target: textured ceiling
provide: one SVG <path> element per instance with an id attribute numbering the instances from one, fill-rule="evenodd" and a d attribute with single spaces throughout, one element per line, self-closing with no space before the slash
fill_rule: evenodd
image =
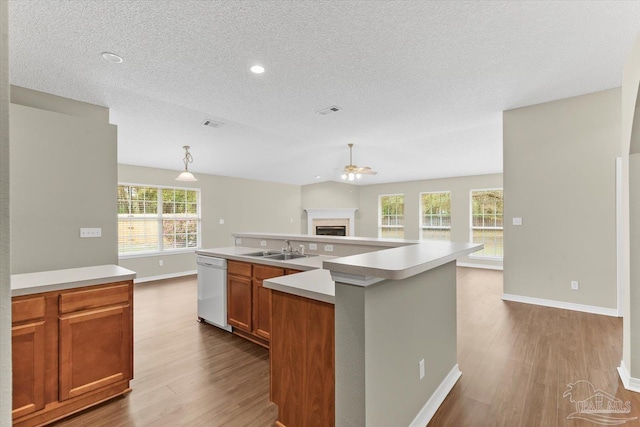
<path id="1" fill-rule="evenodd" d="M 354 143 L 354 164 L 374 167 L 380 174 L 361 179 L 363 184 L 502 172 L 502 110 L 618 87 L 624 60 L 640 28 L 640 2 L 634 1 L 517 1 L 473 2 L 363 1 L 123 1 L 12 0 L 10 6 L 11 83 L 111 108 L 111 122 L 118 125 L 118 159 L 120 163 L 181 170 L 184 145 L 191 145 L 194 172 L 299 184 L 339 179 L 340 171 L 348 161 L 348 142 Z M 111 64 L 100 58 L 103 51 L 115 52 L 124 58 L 123 64 Z M 217 130 L 200 125 L 206 118 L 226 123 Z M 250 73 L 249 67 L 260 62 L 267 70 L 262 76 Z M 343 111 L 321 116 L 316 111 L 335 105 Z"/>

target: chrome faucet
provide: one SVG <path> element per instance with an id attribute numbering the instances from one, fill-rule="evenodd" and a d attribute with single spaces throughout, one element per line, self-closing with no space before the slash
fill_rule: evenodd
<path id="1" fill-rule="evenodd" d="M 289 241 L 290 240 L 285 240 L 284 242 L 286 246 L 283 248 L 283 252 L 288 253 L 292 253 L 292 247 Z"/>

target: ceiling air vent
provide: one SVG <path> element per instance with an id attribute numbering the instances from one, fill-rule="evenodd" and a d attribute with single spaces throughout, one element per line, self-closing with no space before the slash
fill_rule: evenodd
<path id="1" fill-rule="evenodd" d="M 208 119 L 201 123 L 205 126 L 216 128 L 219 128 L 225 125 L 221 122 L 217 122 L 213 120 Z"/>
<path id="2" fill-rule="evenodd" d="M 317 111 L 317 113 L 321 115 L 325 115 L 336 112 L 341 111 L 341 108 L 337 106 L 333 106 Z"/>

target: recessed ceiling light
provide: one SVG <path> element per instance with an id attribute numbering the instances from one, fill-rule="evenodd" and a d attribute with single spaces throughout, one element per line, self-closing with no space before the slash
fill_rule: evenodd
<path id="1" fill-rule="evenodd" d="M 250 68 L 250 69 L 253 73 L 257 74 L 261 74 L 264 73 L 265 70 L 264 67 L 263 67 L 259 65 L 255 65 Z"/>
<path id="2" fill-rule="evenodd" d="M 113 53 L 107 52 L 101 52 L 102 58 L 111 63 L 121 63 L 123 62 L 123 58 Z"/>

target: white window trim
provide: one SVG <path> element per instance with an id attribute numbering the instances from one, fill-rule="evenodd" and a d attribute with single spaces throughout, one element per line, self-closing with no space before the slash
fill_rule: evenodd
<path id="1" fill-rule="evenodd" d="M 173 255 L 189 253 L 195 253 L 195 251 L 201 249 L 202 238 L 201 234 L 202 228 L 202 190 L 198 187 L 186 187 L 150 184 L 138 183 L 118 182 L 117 186 L 151 187 L 161 189 L 189 190 L 198 192 L 198 212 L 199 214 L 197 219 L 199 224 L 197 232 L 198 245 L 196 247 L 163 249 L 150 251 L 145 251 L 121 253 L 118 250 L 118 259 L 139 258 L 162 255 Z M 179 217 L 175 214 L 168 215 L 165 219 L 184 219 L 184 217 Z M 159 235 L 162 239 L 162 224 L 159 220 Z M 161 203 L 161 192 L 158 192 L 158 203 Z M 159 208 L 157 216 L 161 214 Z M 152 218 L 158 218 L 158 216 Z"/>
<path id="2" fill-rule="evenodd" d="M 503 230 L 503 243 L 504 241 L 504 227 L 473 227 L 473 192 L 499 191 L 503 191 L 503 204 L 504 202 L 504 187 L 492 187 L 490 188 L 471 189 L 469 192 L 469 241 L 473 243 L 473 232 L 475 229 L 482 230 L 494 229 L 495 230 Z M 471 258 L 475 258 L 480 260 L 499 261 L 503 261 L 504 257 L 504 251 L 503 256 L 487 255 L 478 255 L 477 253 L 473 253 L 468 256 Z M 503 222 L 504 220 L 504 213 L 503 215 Z"/>
<path id="3" fill-rule="evenodd" d="M 403 206 L 404 202 L 405 193 L 393 193 L 391 194 L 382 194 L 378 195 L 378 207 L 377 211 L 378 221 L 378 238 L 382 238 L 382 214 L 381 210 L 382 206 L 381 201 L 382 197 L 399 196 L 403 196 Z M 388 225 L 383 227 L 386 228 L 403 229 L 406 227 L 403 225 Z"/>
<path id="4" fill-rule="evenodd" d="M 424 216 L 422 199 L 423 195 L 428 194 L 437 194 L 448 193 L 451 201 L 451 191 L 430 191 L 424 192 L 419 193 L 419 240 L 427 240 L 423 237 L 423 233 L 420 231 L 427 230 L 449 230 L 451 233 L 451 226 L 425 226 L 423 223 L 423 218 Z M 451 211 L 449 214 L 451 215 Z"/>

